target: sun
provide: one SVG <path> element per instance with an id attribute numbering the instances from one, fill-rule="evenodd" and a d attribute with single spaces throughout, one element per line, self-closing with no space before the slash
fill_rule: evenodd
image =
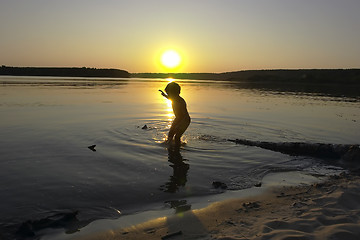
<path id="1" fill-rule="evenodd" d="M 164 67 L 172 69 L 175 68 L 179 66 L 181 62 L 181 58 L 179 54 L 174 50 L 166 50 L 161 56 L 161 62 Z"/>

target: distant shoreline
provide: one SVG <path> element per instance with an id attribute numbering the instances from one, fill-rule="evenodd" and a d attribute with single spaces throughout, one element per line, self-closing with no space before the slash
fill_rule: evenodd
<path id="1" fill-rule="evenodd" d="M 110 69 L 79 67 L 15 67 L 2 65 L 0 68 L 0 75 L 17 76 L 44 76 L 55 77 L 59 76 L 66 77 L 104 77 L 127 78 L 167 78 L 182 79 L 205 80 L 243 81 L 256 82 L 263 81 L 277 81 L 306 82 L 315 80 L 318 82 L 333 82 L 341 79 L 347 82 L 350 81 L 355 83 L 360 81 L 360 69 L 292 69 L 280 69 L 258 70 L 246 70 L 217 73 L 136 73 L 129 73 L 128 71 L 119 69 Z"/>
<path id="2" fill-rule="evenodd" d="M 248 70 L 219 73 L 129 73 L 128 71 L 116 69 L 76 68 L 18 67 L 14 67 L 2 66 L 0 69 L 0 75 L 21 76 L 38 76 L 61 77 L 98 77 L 121 78 L 151 78 L 164 79 L 169 78 L 195 80 L 214 80 L 231 82 L 232 87 L 240 89 L 257 89 L 269 91 L 286 92 L 295 92 L 323 94 L 331 96 L 346 97 L 360 99 L 360 69 L 305 69 L 291 70 L 287 69 L 267 70 Z"/>
<path id="3" fill-rule="evenodd" d="M 100 77 L 123 78 L 130 78 L 130 73 L 124 70 L 116 69 L 104 69 L 88 68 L 84 67 L 80 68 L 76 67 L 71 68 L 53 67 L 11 67 L 3 65 L 0 69 L 0 75 L 15 76 L 38 76 L 61 77 Z"/>
<path id="4" fill-rule="evenodd" d="M 359 88 L 360 90 L 360 69 L 316 69 L 280 70 L 248 70 L 231 72 L 217 73 L 143 73 L 131 74 L 132 78 L 136 77 L 143 78 L 168 78 L 181 79 L 204 80 L 213 80 L 226 81 L 231 83 L 231 87 L 239 89 L 254 89 L 279 92 L 291 92 L 317 94 L 339 97 L 348 97 L 357 101 L 360 97 Z"/>
<path id="5" fill-rule="evenodd" d="M 360 69 L 290 69 L 274 69 L 272 70 L 247 70 L 237 71 L 218 73 L 131 73 L 132 78 L 136 77 L 141 78 L 166 78 L 183 79 L 206 80 L 214 80 L 237 81 L 275 81 L 273 80 L 280 81 L 293 80 L 300 81 L 313 81 L 311 80 L 323 81 L 344 79 L 345 78 L 352 81 L 360 81 Z"/>

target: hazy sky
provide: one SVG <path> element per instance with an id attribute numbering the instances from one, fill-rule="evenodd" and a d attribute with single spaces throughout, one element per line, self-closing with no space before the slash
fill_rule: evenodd
<path id="1" fill-rule="evenodd" d="M 162 51 L 171 48 L 179 52 L 183 60 L 182 68 L 178 71 L 187 72 L 220 72 L 251 69 L 306 68 L 360 68 L 360 0 L 180 0 L 56 0 L 0 0 L 0 65 L 17 66 L 66 66 L 126 69 L 130 72 L 163 72 L 158 60 Z"/>

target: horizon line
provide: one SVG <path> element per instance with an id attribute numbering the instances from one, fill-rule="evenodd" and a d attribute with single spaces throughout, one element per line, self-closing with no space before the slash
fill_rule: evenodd
<path id="1" fill-rule="evenodd" d="M 66 66 L 68 67 L 60 66 L 45 66 L 47 67 L 41 66 L 13 66 L 1 65 L 1 68 L 5 67 L 12 68 L 79 68 L 102 70 L 117 70 L 126 71 L 130 74 L 214 74 L 231 73 L 235 72 L 256 71 L 282 71 L 311 70 L 360 70 L 360 67 L 352 68 L 273 68 L 251 69 L 247 69 L 237 70 L 218 72 L 131 72 L 127 70 L 118 68 L 106 68 L 100 67 L 102 68 L 94 67 L 87 67 L 83 66 L 81 67 L 71 66 L 73 67 Z"/>

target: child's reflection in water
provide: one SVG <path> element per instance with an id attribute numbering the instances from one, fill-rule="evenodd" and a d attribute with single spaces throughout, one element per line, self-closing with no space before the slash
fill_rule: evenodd
<path id="1" fill-rule="evenodd" d="M 180 187 L 184 187 L 187 181 L 187 173 L 189 169 L 189 164 L 188 164 L 183 161 L 187 161 L 187 160 L 183 158 L 180 152 L 180 147 L 169 147 L 168 150 L 168 160 L 171 164 L 170 165 L 173 169 L 173 174 L 170 178 L 168 182 L 164 185 L 163 191 L 165 192 L 174 193 L 178 191 Z"/>

